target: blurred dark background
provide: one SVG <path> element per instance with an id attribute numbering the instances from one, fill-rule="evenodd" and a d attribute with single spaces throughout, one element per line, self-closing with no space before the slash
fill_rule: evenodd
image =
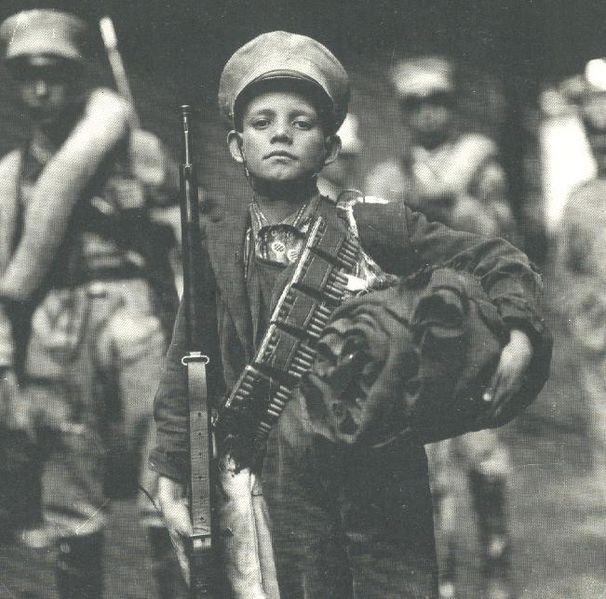
<path id="1" fill-rule="evenodd" d="M 454 59 L 459 68 L 462 91 L 463 116 L 469 127 L 490 133 L 500 144 L 503 161 L 509 174 L 511 202 L 518 213 L 529 193 L 522 159 L 533 139 L 528 126 L 541 85 L 579 71 L 588 59 L 606 54 L 606 3 L 596 1 L 534 0 L 469 0 L 456 2 L 435 0 L 334 0 L 330 2 L 315 0 L 227 0 L 219 2 L 207 0 L 92 0 L 41 2 L 7 0 L 0 4 L 0 18 L 23 9 L 42 6 L 68 9 L 86 18 L 96 32 L 98 18 L 108 13 L 114 20 L 143 125 L 159 133 L 173 148 L 177 146 L 178 128 L 175 107 L 186 102 L 201 106 L 202 145 L 199 149 L 202 182 L 212 190 L 225 191 L 225 179 L 234 180 L 235 188 L 226 192 L 234 197 L 246 193 L 240 177 L 234 177 L 227 159 L 215 104 L 217 85 L 222 65 L 235 49 L 261 32 L 280 29 L 311 35 L 331 48 L 350 71 L 354 85 L 353 109 L 360 118 L 367 149 L 362 164 L 362 171 L 397 151 L 401 143 L 398 128 L 399 119 L 386 78 L 387 67 L 400 56 L 439 52 Z M 3 87 L 0 96 L 3 117 L 0 121 L 0 151 L 5 152 L 22 136 L 27 123 L 9 108 L 10 86 Z M 97 33 L 94 40 L 101 74 L 107 78 L 106 63 Z"/>

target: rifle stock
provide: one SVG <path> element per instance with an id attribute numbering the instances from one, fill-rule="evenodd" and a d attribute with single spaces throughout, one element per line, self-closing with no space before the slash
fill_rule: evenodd
<path id="1" fill-rule="evenodd" d="M 182 236 L 182 253 L 184 282 L 182 303 L 185 313 L 188 353 L 182 357 L 182 364 L 187 367 L 190 447 L 190 514 L 192 521 L 193 533 L 189 540 L 190 580 L 190 598 L 195 599 L 220 597 L 221 570 L 218 555 L 212 499 L 214 472 L 214 447 L 212 429 L 212 410 L 209 400 L 207 372 L 216 366 L 217 355 L 213 336 L 216 330 L 216 324 L 213 320 L 214 294 L 213 280 L 208 261 L 204 256 L 201 240 L 198 186 L 194 164 L 191 131 L 192 108 L 185 104 L 181 109 L 183 132 L 182 161 L 180 171 L 180 197 Z"/>

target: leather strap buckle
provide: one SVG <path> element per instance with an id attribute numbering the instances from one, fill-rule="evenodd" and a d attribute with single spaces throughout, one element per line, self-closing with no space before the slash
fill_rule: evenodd
<path id="1" fill-rule="evenodd" d="M 192 351 L 186 355 L 181 358 L 182 365 L 186 366 L 190 363 L 195 362 L 201 362 L 205 365 L 209 364 L 210 360 L 209 356 L 204 354 L 198 351 Z"/>

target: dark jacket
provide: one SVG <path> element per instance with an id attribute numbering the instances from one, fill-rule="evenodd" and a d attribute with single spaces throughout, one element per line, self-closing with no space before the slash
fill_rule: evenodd
<path id="1" fill-rule="evenodd" d="M 401 276 L 407 276 L 429 265 L 445 265 L 476 275 L 507 326 L 524 330 L 536 344 L 543 339 L 546 332 L 540 313 L 541 279 L 524 253 L 502 239 L 488 239 L 469 233 L 454 231 L 439 223 L 429 221 L 420 213 L 414 212 L 402 203 L 384 204 L 356 204 L 354 211 L 362 246 L 385 271 Z M 208 206 L 202 223 L 204 239 L 216 285 L 216 316 L 222 379 L 213 381 L 210 394 L 218 400 L 235 382 L 243 367 L 253 356 L 253 323 L 259 321 L 260 302 L 254 297 L 249 300 L 244 277 L 243 247 L 248 218 L 246 206 L 220 206 L 216 204 Z M 181 365 L 181 357 L 186 353 L 184 315 L 179 310 L 165 369 L 155 401 L 155 417 L 157 425 L 157 445 L 150 458 L 151 466 L 161 474 L 182 481 L 187 476 L 188 440 L 186 369 Z M 336 210 L 330 200 L 324 200 L 321 210 Z"/>

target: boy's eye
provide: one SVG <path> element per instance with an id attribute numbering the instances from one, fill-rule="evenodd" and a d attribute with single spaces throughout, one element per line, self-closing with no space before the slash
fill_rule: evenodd
<path id="1" fill-rule="evenodd" d="M 269 120 L 265 118 L 257 118 L 252 121 L 252 126 L 257 129 L 261 129 L 267 127 L 269 123 Z"/>
<path id="2" fill-rule="evenodd" d="M 313 127 L 313 123 L 310 122 L 310 121 L 298 119 L 299 120 L 294 121 L 294 126 L 299 129 L 304 130 L 309 130 Z"/>

